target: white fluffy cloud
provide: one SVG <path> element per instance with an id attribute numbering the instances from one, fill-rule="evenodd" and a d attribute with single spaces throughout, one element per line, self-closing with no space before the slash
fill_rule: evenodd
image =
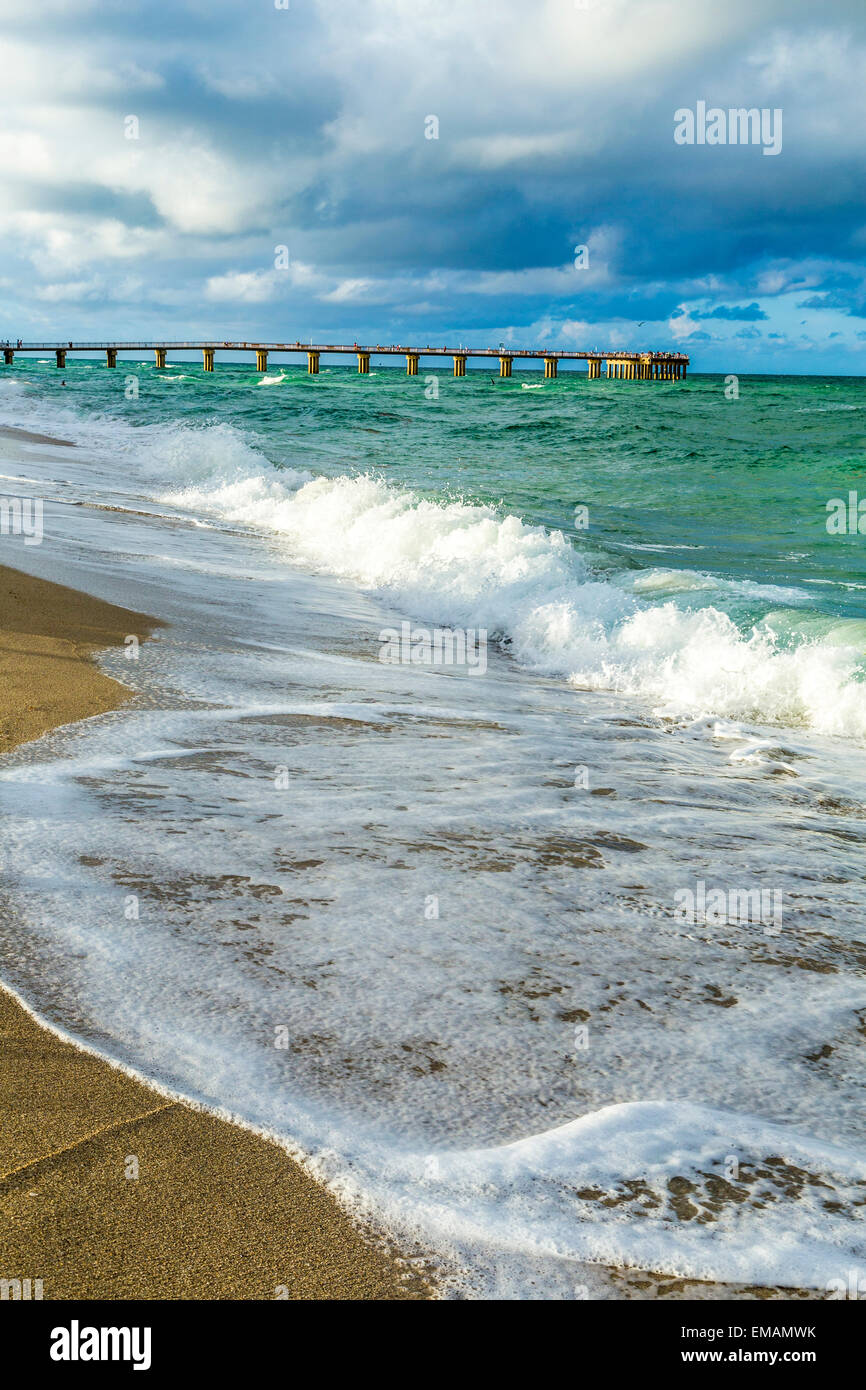
<path id="1" fill-rule="evenodd" d="M 20 332 L 31 306 L 94 313 L 104 301 L 108 329 L 123 295 L 175 316 L 179 329 L 193 331 L 192 313 L 241 309 L 252 323 L 286 322 L 302 333 L 321 324 L 441 323 L 444 315 L 502 333 L 502 317 L 522 319 L 518 334 L 615 335 L 642 317 L 678 341 L 709 329 L 687 311 L 706 296 L 781 298 L 794 287 L 820 287 L 830 264 L 856 260 L 857 230 L 842 231 L 831 204 L 856 184 L 866 19 L 861 0 L 838 0 L 826 14 L 807 0 L 729 0 L 723 5 L 662 0 L 412 0 L 368 0 L 364 5 L 305 0 L 284 11 L 227 0 L 178 0 L 169 11 L 135 0 L 107 10 L 98 0 L 43 0 L 37 10 L 0 0 L 6 41 L 0 55 L 5 117 L 0 137 L 0 221 Z M 673 111 L 698 100 L 785 107 L 785 150 L 779 161 L 736 159 L 750 151 L 681 150 L 672 144 Z M 288 272 L 273 269 L 274 246 L 293 249 Z M 589 245 L 589 266 L 577 272 L 571 260 L 576 244 Z M 825 202 L 822 225 L 828 244 L 815 244 L 816 219 Z M 138 120 L 137 139 L 126 139 L 130 115 Z"/>

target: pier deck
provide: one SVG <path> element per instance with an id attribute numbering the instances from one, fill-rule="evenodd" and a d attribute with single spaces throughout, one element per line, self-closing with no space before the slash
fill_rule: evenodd
<path id="1" fill-rule="evenodd" d="M 607 350 L 581 350 L 497 347 L 370 344 L 228 341 L 172 341 L 26 342 L 20 340 L 2 343 L 4 365 L 13 366 L 15 354 L 54 353 L 57 367 L 65 369 L 67 354 L 105 352 L 107 367 L 117 367 L 117 353 L 153 351 L 157 368 L 165 368 L 168 352 L 202 351 L 204 371 L 213 371 L 218 352 L 254 352 L 257 371 L 266 372 L 270 354 L 306 354 L 308 373 L 318 374 L 321 355 L 356 355 L 359 373 L 369 373 L 371 356 L 405 356 L 407 375 L 417 375 L 420 358 L 451 358 L 455 377 L 465 376 L 468 358 L 498 359 L 501 376 L 510 378 L 514 361 L 537 360 L 545 363 L 545 377 L 556 378 L 559 362 L 586 362 L 588 379 L 599 379 L 602 375 L 615 379 L 684 380 L 690 360 L 686 354 L 672 352 Z"/>

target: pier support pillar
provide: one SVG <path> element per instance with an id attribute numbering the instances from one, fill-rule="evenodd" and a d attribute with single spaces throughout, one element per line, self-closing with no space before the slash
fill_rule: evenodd
<path id="1" fill-rule="evenodd" d="M 268 364 L 268 350 L 256 349 L 256 371 L 263 373 L 267 372 Z"/>
<path id="2" fill-rule="evenodd" d="M 166 365 L 166 349 L 161 347 L 154 348 L 155 356 L 155 365 L 157 369 L 164 369 Z"/>
<path id="3" fill-rule="evenodd" d="M 359 374 L 369 374 L 370 370 L 370 354 L 365 352 L 361 352 L 357 353 L 358 369 Z"/>
<path id="4" fill-rule="evenodd" d="M 553 357 L 544 357 L 545 367 L 545 378 L 553 379 L 557 377 L 558 360 Z"/>
<path id="5" fill-rule="evenodd" d="M 512 375 L 512 366 L 513 358 L 505 356 L 500 356 L 499 360 L 500 372 L 499 371 L 500 377 L 506 377 L 510 378 Z"/>
<path id="6" fill-rule="evenodd" d="M 409 353 L 406 358 L 407 364 L 407 375 L 418 375 L 418 370 L 419 358 L 418 354 Z"/>
<path id="7" fill-rule="evenodd" d="M 14 350 L 6 348 L 4 351 L 4 364 L 12 367 L 14 359 Z"/>
<path id="8" fill-rule="evenodd" d="M 117 350 L 113 348 L 106 349 L 107 368 L 116 368 L 117 362 Z"/>
<path id="9" fill-rule="evenodd" d="M 308 363 L 308 374 L 319 374 L 319 362 L 320 354 L 316 351 L 307 351 Z"/>
<path id="10" fill-rule="evenodd" d="M 214 348 L 203 348 L 203 368 L 205 372 L 214 372 Z"/>
<path id="11" fill-rule="evenodd" d="M 466 373 L 466 360 L 465 356 L 454 355 L 453 360 L 453 373 L 455 377 L 465 377 Z"/>
<path id="12" fill-rule="evenodd" d="M 62 349 L 57 349 L 55 353 L 56 359 L 56 364 L 57 368 L 64 369 L 66 365 L 66 350 Z"/>
<path id="13" fill-rule="evenodd" d="M 681 365 L 681 379 L 685 380 L 687 376 L 687 371 L 688 363 L 684 362 Z"/>

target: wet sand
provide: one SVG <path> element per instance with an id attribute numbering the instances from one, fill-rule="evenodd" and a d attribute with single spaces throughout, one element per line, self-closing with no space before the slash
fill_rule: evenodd
<path id="1" fill-rule="evenodd" d="M 0 438 L 27 443 L 45 444 L 69 447 L 76 447 L 73 442 L 63 439 L 34 432 L 21 428 L 9 426 L 0 426 Z"/>
<path id="2" fill-rule="evenodd" d="M 0 987 L 0 1278 L 42 1279 L 44 1299 L 271 1299 L 275 1298 L 412 1299 L 432 1297 L 431 1286 L 419 1272 L 418 1251 L 397 1253 L 352 1223 L 334 1199 L 276 1145 L 231 1124 L 167 1098 L 39 1025 L 11 995 Z M 91 655 L 134 635 L 142 641 L 160 625 L 153 619 L 0 566 L 0 754 L 55 727 L 113 709 L 131 697 L 129 690 L 100 673 Z"/>

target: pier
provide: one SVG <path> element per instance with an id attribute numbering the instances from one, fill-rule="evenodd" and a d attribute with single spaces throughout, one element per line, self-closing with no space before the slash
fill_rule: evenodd
<path id="1" fill-rule="evenodd" d="M 117 368 L 118 353 L 152 351 L 157 369 L 165 369 L 167 352 L 201 351 L 204 372 L 214 372 L 217 352 L 248 352 L 255 355 L 255 371 L 266 373 L 270 354 L 306 357 L 308 374 L 317 376 L 322 355 L 354 355 L 359 373 L 368 375 L 372 356 L 405 357 L 407 375 L 418 376 L 421 358 L 451 358 L 454 377 L 465 377 L 468 359 L 498 359 L 500 377 L 511 377 L 514 363 L 531 360 L 543 361 L 545 378 L 555 379 L 562 362 L 585 362 L 587 379 L 644 380 L 685 380 L 690 359 L 687 354 L 655 351 L 524 349 L 501 346 L 496 348 L 413 346 L 389 344 L 319 344 L 295 342 L 190 342 L 71 342 L 31 343 L 20 341 L 3 344 L 4 365 L 12 366 L 16 354 L 54 354 L 57 368 L 65 369 L 68 354 L 104 352 L 107 368 Z"/>

